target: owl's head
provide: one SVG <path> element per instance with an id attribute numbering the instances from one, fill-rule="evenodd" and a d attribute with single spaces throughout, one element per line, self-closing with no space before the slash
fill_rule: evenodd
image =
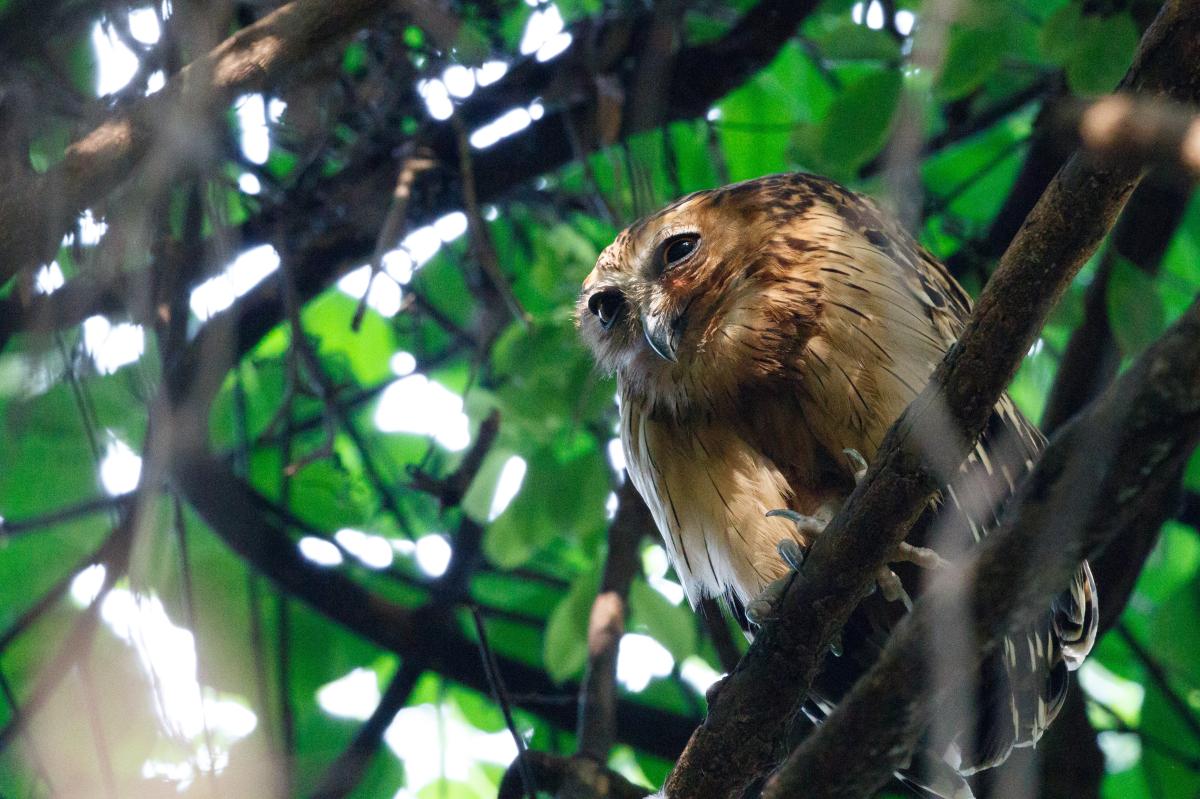
<path id="1" fill-rule="evenodd" d="M 810 222 L 819 221 L 822 202 L 813 192 L 810 175 L 779 175 L 692 194 L 627 228 L 603 251 L 584 283 L 576 308 L 577 324 L 601 367 L 620 376 L 625 387 L 650 393 L 676 393 L 704 373 L 703 391 L 728 390 L 740 377 L 785 369 L 789 354 L 804 346 L 804 327 L 815 319 L 819 304 L 819 283 L 804 278 L 804 271 L 796 266 L 820 245 L 803 237 L 819 234 Z"/>

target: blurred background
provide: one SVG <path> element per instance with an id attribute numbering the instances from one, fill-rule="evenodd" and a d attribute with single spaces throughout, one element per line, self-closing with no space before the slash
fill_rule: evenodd
<path id="1" fill-rule="evenodd" d="M 1159 4 L 1148 0 L 734 0 L 411 0 L 395 3 L 245 0 L 0 0 L 0 797 L 325 796 L 468 799 L 493 796 L 519 745 L 562 755 L 576 752 L 577 694 L 588 663 L 588 619 L 600 584 L 626 592 L 628 617 L 619 648 L 611 768 L 638 784 L 658 786 L 705 710 L 705 690 L 734 663 L 745 641 L 714 604 L 693 613 L 623 473 L 612 378 L 595 372 L 573 329 L 573 299 L 600 250 L 630 221 L 683 193 L 790 169 L 820 172 L 876 197 L 975 294 L 1069 149 L 1045 121 L 1053 104 L 1113 90 Z M 1192 459 L 1179 504 L 1098 564 L 1106 633 L 1039 753 L 1016 758 L 1046 796 L 1197 797 L 1200 788 L 1200 460 Z M 1066 294 L 1010 389 L 1020 408 L 1050 431 L 1080 408 L 1180 313 L 1200 287 L 1200 211 L 1183 176 L 1156 171 L 1136 193 L 1112 236 Z M 610 530 L 621 531 L 624 560 L 606 557 Z"/>

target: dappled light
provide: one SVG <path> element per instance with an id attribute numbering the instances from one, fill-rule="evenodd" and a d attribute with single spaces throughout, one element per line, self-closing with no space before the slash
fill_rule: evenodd
<path id="1" fill-rule="evenodd" d="M 364 1 L 0 1 L 0 797 L 216 797 L 406 799 L 913 797 L 1173 799 L 1200 795 L 1200 386 L 1200 210 L 1192 191 L 1200 172 L 1200 14 L 1189 3 L 1067 0 Z"/>

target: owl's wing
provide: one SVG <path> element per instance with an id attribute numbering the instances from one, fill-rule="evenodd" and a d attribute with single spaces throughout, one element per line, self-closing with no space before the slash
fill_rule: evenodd
<path id="1" fill-rule="evenodd" d="M 1097 590 L 1088 562 L 1083 562 L 1069 587 L 1055 599 L 1041 619 L 1022 633 L 1006 638 L 1001 652 L 1003 672 L 992 663 L 985 666 L 984 683 L 990 685 L 994 712 L 981 714 L 979 732 L 971 746 L 973 762 L 963 763 L 965 772 L 1001 763 L 1013 746 L 1034 745 L 1061 708 L 1068 687 L 1067 672 L 1077 668 L 1094 645 L 1099 619 Z M 997 527 L 1004 507 L 1045 447 L 1045 437 L 1023 416 L 1006 393 L 997 402 L 985 430 L 953 482 L 942 489 L 939 513 L 928 534 L 935 538 L 970 533 L 970 541 L 977 541 Z M 957 337 L 971 308 L 969 299 L 940 262 L 921 249 L 906 285 L 934 314 L 935 328 Z M 1011 696 L 1011 715 L 1003 712 Z"/>
<path id="2" fill-rule="evenodd" d="M 971 309 L 970 298 L 939 261 L 913 241 L 902 228 L 864 198 L 848 193 L 833 197 L 837 220 L 852 229 L 833 230 L 822 256 L 822 279 L 828 298 L 823 339 L 814 345 L 837 348 L 827 356 L 818 350 L 816 367 L 824 360 L 838 362 L 853 390 L 828 392 L 836 398 L 864 394 L 880 411 L 885 428 L 927 382 L 934 367 L 961 333 Z M 1033 745 L 1060 710 L 1067 687 L 1067 671 L 1077 668 L 1094 643 L 1098 624 L 1097 591 L 1089 566 L 1082 563 L 1069 588 L 1056 598 L 1043 617 L 1023 633 L 1012 635 L 981 670 L 977 734 L 955 742 L 963 754 L 962 771 L 968 772 L 1003 762 L 1013 746 Z M 944 486 L 910 536 L 912 543 L 928 545 L 949 557 L 962 552 L 997 527 L 1003 508 L 1044 448 L 1045 439 L 1005 394 L 998 400 L 982 436 L 954 479 Z M 878 444 L 880 429 L 865 436 Z"/>

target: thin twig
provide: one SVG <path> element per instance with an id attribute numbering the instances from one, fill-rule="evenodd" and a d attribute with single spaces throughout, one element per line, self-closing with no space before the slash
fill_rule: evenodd
<path id="1" fill-rule="evenodd" d="M 498 410 L 493 410 L 480 425 L 476 438 L 457 468 L 450 474 L 440 478 L 433 477 L 418 469 L 409 469 L 413 487 L 438 499 L 440 505 L 444 508 L 457 506 L 473 482 L 483 464 L 495 441 L 499 431 L 500 416 Z"/>
<path id="2" fill-rule="evenodd" d="M 124 575 L 127 568 L 130 549 L 132 545 L 133 513 L 127 515 L 113 535 L 116 545 L 112 560 L 109 561 L 102 584 L 95 598 L 76 621 L 64 639 L 57 653 L 44 665 L 32 690 L 22 705 L 20 714 L 13 717 L 7 725 L 0 730 L 0 752 L 4 751 L 8 746 L 24 729 L 29 719 L 41 709 L 70 668 L 88 653 L 99 621 L 99 609 L 118 578 Z"/>
<path id="3" fill-rule="evenodd" d="M 369 297 L 374 281 L 382 268 L 384 255 L 396 247 L 404 235 L 406 211 L 416 177 L 422 172 L 431 168 L 436 164 L 435 160 L 427 156 L 415 155 L 404 160 L 394 188 L 388 212 L 378 234 L 374 250 L 369 263 L 370 269 L 368 280 L 355 312 L 351 325 L 352 330 L 357 332 L 360 328 L 367 306 Z"/>
<path id="4" fill-rule="evenodd" d="M 1192 771 L 1200 771 L 1200 758 L 1179 748 L 1173 744 L 1161 739 L 1139 727 L 1132 726 L 1125 722 L 1117 711 L 1110 706 L 1090 696 L 1086 699 L 1088 704 L 1104 713 L 1108 718 L 1113 731 L 1137 735 L 1144 744 Z"/>
<path id="5" fill-rule="evenodd" d="M 1117 623 L 1115 630 L 1121 639 L 1143 665 L 1152 682 L 1156 685 L 1180 720 L 1187 728 L 1196 741 L 1200 743 L 1200 723 L 1187 702 L 1173 687 L 1163 666 L 1137 639 L 1125 623 Z"/>
<path id="6" fill-rule="evenodd" d="M 56 792 L 35 737 L 26 729 L 22 734 L 25 744 L 28 748 L 31 759 L 40 779 L 45 783 L 52 797 Z M 4 696 L 11 710 L 11 714 L 15 718 L 21 714 L 21 708 L 17 698 L 6 675 L 0 669 L 0 691 Z"/>
<path id="7" fill-rule="evenodd" d="M 196 652 L 200 651 L 199 627 L 197 621 L 192 576 L 192 568 L 187 537 L 187 531 L 182 502 L 178 495 L 172 495 L 173 513 L 173 525 L 179 551 L 181 586 L 183 608 L 188 628 L 192 631 Z M 203 686 L 208 682 L 204 658 L 197 657 L 197 688 L 204 743 L 208 757 L 207 779 L 211 793 L 214 798 L 219 796 L 215 752 L 203 690 Z"/>
<path id="8" fill-rule="evenodd" d="M 468 223 L 468 230 L 475 256 L 493 288 L 498 293 L 514 319 L 528 329 L 530 318 L 521 306 L 501 268 L 479 205 L 473 159 L 467 131 L 460 115 L 456 114 L 451 117 L 457 139 L 461 189 L 465 213 Z"/>
<path id="9" fill-rule="evenodd" d="M 524 739 L 518 731 L 512 712 L 512 706 L 493 652 L 488 641 L 484 620 L 477 607 L 472 604 L 469 608 L 473 619 L 484 669 L 493 698 L 499 705 L 503 714 L 507 728 L 515 743 L 518 753 L 517 758 L 526 795 L 530 799 L 534 799 L 538 787 L 525 760 L 527 749 Z"/>
<path id="10" fill-rule="evenodd" d="M 375 709 L 359 729 L 351 743 L 326 770 L 317 786 L 310 795 L 310 799 L 339 799 L 350 794 L 361 780 L 388 727 L 397 714 L 405 705 L 425 667 L 420 658 L 405 660 L 393 677 Z"/>
<path id="11" fill-rule="evenodd" d="M 265 640 L 262 623 L 262 605 L 259 588 L 259 578 L 253 569 L 246 569 L 246 579 L 250 645 L 253 653 L 257 710 L 263 721 L 262 727 L 266 736 L 268 749 L 278 763 L 282 759 L 275 727 L 271 722 L 271 704 L 269 700 L 268 673 L 264 662 Z M 247 400 L 241 368 L 234 369 L 235 376 L 233 388 L 237 445 L 234 451 L 234 462 L 239 474 L 244 478 L 248 476 L 250 440 L 247 419 Z"/>
<path id="12" fill-rule="evenodd" d="M 86 500 L 36 516 L 20 519 L 0 519 L 0 539 L 11 538 L 52 527 L 100 512 L 111 511 L 120 511 L 135 502 L 139 496 L 135 493 L 114 496 L 98 497 Z"/>

